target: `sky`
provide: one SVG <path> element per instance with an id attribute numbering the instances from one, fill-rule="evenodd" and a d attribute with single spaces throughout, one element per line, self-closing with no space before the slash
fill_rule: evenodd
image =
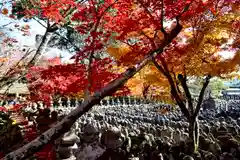
<path id="1" fill-rule="evenodd" d="M 1 31 L 8 35 L 9 37 L 14 38 L 17 40 L 18 40 L 18 45 L 23 46 L 27 46 L 35 49 L 35 36 L 38 34 L 43 35 L 46 29 L 37 22 L 38 21 L 32 20 L 28 22 L 24 22 L 23 20 L 15 20 L 0 14 L 0 30 Z M 63 57 L 62 61 L 65 61 L 71 58 L 72 56 L 73 55 L 67 52 L 68 51 L 63 51 L 55 48 L 51 48 L 49 52 L 45 55 L 49 58 L 53 58 L 60 55 L 60 51 Z M 23 33 L 15 28 L 14 25 L 16 24 L 22 26 L 26 24 L 28 24 L 30 27 L 29 32 L 30 30 L 30 36 L 23 36 Z M 8 5 L 6 5 L 3 7 L 10 8 L 10 6 Z M 8 30 L 10 29 L 14 29 L 12 31 Z M 0 0 L 0 4 L 2 1 L 3 0 Z M 10 24 L 6 26 L 5 26 L 6 24 Z M 1 28 L 3 25 L 4 27 L 2 28 Z M 0 36 L 0 40 L 2 39 Z"/>

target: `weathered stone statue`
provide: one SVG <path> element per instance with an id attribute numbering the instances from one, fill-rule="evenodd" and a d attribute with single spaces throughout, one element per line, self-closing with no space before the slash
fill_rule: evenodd
<path id="1" fill-rule="evenodd" d="M 125 137 L 118 128 L 114 127 L 113 127 L 108 130 L 104 132 L 103 133 L 101 139 L 101 143 L 108 148 L 114 149 L 119 148 L 123 145 L 125 138 Z"/>
<path id="2" fill-rule="evenodd" d="M 75 157 L 76 155 L 77 160 L 95 160 L 103 154 L 105 150 L 105 146 L 104 148 L 99 142 L 99 132 L 93 125 L 89 124 L 88 124 L 84 126 L 83 131 L 83 132 L 80 139 L 81 139 L 81 143 L 79 147 L 74 153 Z"/>
<path id="3" fill-rule="evenodd" d="M 102 136 L 101 137 L 101 144 L 103 144 L 106 148 L 106 150 L 101 157 L 98 158 L 98 160 L 112 159 L 117 160 L 127 159 L 126 155 L 126 151 L 122 149 L 123 145 L 125 141 L 125 137 L 121 132 L 121 130 L 115 127 L 111 127 L 111 128 L 103 132 Z"/>
<path id="4" fill-rule="evenodd" d="M 79 137 L 74 134 L 74 133 L 69 132 L 62 135 L 64 136 L 55 141 L 57 142 L 55 143 L 57 146 L 57 152 L 60 160 L 61 159 L 67 159 L 71 160 L 76 158 L 74 156 L 73 153 L 73 149 L 77 147 L 76 144 L 79 143 L 80 140 Z"/>
<path id="5" fill-rule="evenodd" d="M 206 99 L 204 100 L 202 104 L 203 110 L 209 109 L 210 110 L 214 110 L 216 107 L 216 105 L 213 97 L 211 95 Z"/>

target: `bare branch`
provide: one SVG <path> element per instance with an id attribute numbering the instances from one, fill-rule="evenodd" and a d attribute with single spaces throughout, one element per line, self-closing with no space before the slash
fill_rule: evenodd
<path id="1" fill-rule="evenodd" d="M 13 75 L 9 75 L 14 69 L 19 68 L 19 64 L 27 57 L 35 50 L 31 50 L 31 52 L 29 48 L 26 53 L 15 65 L 10 68 L 9 69 L 1 78 L 0 81 L 0 88 L 4 87 L 5 85 L 9 83 L 10 80 L 11 82 L 11 76 Z"/>
<path id="2" fill-rule="evenodd" d="M 152 60 L 155 66 L 160 72 L 164 74 L 164 76 L 168 77 L 167 76 L 167 73 L 166 72 L 163 68 L 163 67 L 158 64 L 154 58 L 153 60 Z"/>
<path id="3" fill-rule="evenodd" d="M 185 95 L 186 95 L 188 101 L 188 105 L 191 112 L 192 115 L 193 113 L 193 108 L 192 97 L 187 85 L 186 81 L 187 82 L 186 76 L 185 78 L 184 76 L 180 74 L 179 73 L 178 78 L 180 82 L 182 87 L 183 87 Z"/>
<path id="4" fill-rule="evenodd" d="M 204 93 L 210 81 L 211 77 L 209 74 L 206 78 L 200 93 L 199 96 L 197 105 L 195 111 L 193 115 L 193 118 L 196 118 L 200 110 L 204 96 Z"/>
<path id="5" fill-rule="evenodd" d="M 48 27 L 44 25 L 41 21 L 34 17 L 32 18 L 39 23 L 39 24 L 45 28 L 46 28 Z"/>
<path id="6" fill-rule="evenodd" d="M 41 56 L 43 51 L 44 51 L 49 40 L 51 35 L 52 34 L 48 32 L 48 29 L 46 29 L 46 31 L 43 37 L 41 42 L 36 51 L 36 52 L 32 58 L 24 67 L 25 67 L 25 72 L 24 70 L 21 74 L 20 72 L 20 77 L 22 77 L 26 75 L 27 73 L 28 68 L 36 64 L 36 60 L 37 62 L 40 56 Z M 0 85 L 0 89 L 1 88 L 6 85 L 6 84 L 11 82 L 12 83 L 17 82 L 15 81 L 19 78 L 15 76 L 11 77 L 9 77 L 9 79 L 7 81 Z M 3 79 L 6 79 L 6 77 L 2 77 L 4 78 L 1 80 L 3 83 Z M 49 26 L 49 23 L 48 24 Z"/>
<path id="7" fill-rule="evenodd" d="M 7 87 L 4 93 L 4 95 L 7 95 L 9 90 L 14 84 L 15 83 L 10 83 Z M 14 81 L 17 81 L 23 78 L 25 76 L 21 76 L 17 78 L 18 79 Z"/>
<path id="8" fill-rule="evenodd" d="M 76 51 L 80 51 L 80 48 L 77 46 L 67 38 L 63 36 L 56 32 L 53 33 L 59 36 L 67 41 L 74 47 Z"/>
<path id="9" fill-rule="evenodd" d="M 167 66 L 162 65 L 164 66 L 164 70 L 153 58 L 153 61 L 158 70 L 165 75 L 166 79 L 167 78 L 171 88 L 171 93 L 172 95 L 175 99 L 179 107 L 184 115 L 188 118 L 190 117 L 189 112 L 186 107 L 186 106 L 183 102 L 183 101 L 179 95 L 176 88 L 176 85 L 175 85 L 173 80 L 169 72 L 166 67 Z"/>
<path id="10" fill-rule="evenodd" d="M 15 22 L 10 22 L 1 26 L 0 27 L 1 28 L 3 28 Z"/>

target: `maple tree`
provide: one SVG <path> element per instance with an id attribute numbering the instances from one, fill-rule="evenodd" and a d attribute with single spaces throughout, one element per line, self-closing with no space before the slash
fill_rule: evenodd
<path id="1" fill-rule="evenodd" d="M 224 79 L 216 78 L 212 78 L 211 81 L 206 89 L 208 93 L 204 93 L 208 95 L 205 96 L 207 99 L 209 95 L 210 95 L 215 98 L 219 98 L 221 94 L 222 90 L 229 88 L 224 84 L 225 80 Z M 190 82 L 188 82 L 188 86 L 191 94 L 192 94 L 193 98 L 194 96 L 196 99 L 199 94 L 201 89 L 201 85 L 204 79 L 201 77 L 195 77 L 197 78 L 193 77 L 195 78 L 191 78 Z"/>
<path id="2" fill-rule="evenodd" d="M 11 78 L 14 77 L 16 78 L 16 76 L 13 76 L 18 74 L 21 72 L 23 68 L 22 64 L 24 64 L 26 60 L 26 58 L 30 55 L 31 51 L 29 50 L 22 50 L 21 46 L 18 43 L 17 39 L 10 37 L 6 30 L 13 31 L 13 29 L 18 29 L 21 27 L 15 23 L 15 27 L 9 27 L 13 22 L 9 21 L 11 22 L 4 24 L 0 26 L 0 36 L 1 44 L 0 42 L 1 47 L 0 52 L 0 68 L 1 72 L 0 77 L 0 88 L 2 88 L 8 86 L 12 84 Z M 4 18 L 7 18 L 14 19 L 14 16 L 9 11 L 6 7 L 6 6 L 8 2 L 7 1 L 3 1 L 0 5 L 0 16 Z M 27 30 L 24 31 L 27 32 Z"/>
<path id="3" fill-rule="evenodd" d="M 194 153 L 197 149 L 198 145 L 198 127 L 197 116 L 202 104 L 204 93 L 210 81 L 210 77 L 225 77 L 232 76 L 231 73 L 239 69 L 238 63 L 240 54 L 239 49 L 235 44 L 222 48 L 227 45 L 229 39 L 237 39 L 239 35 L 239 29 L 235 28 L 234 24 L 239 22 L 239 18 L 236 9 L 240 6 L 233 1 L 219 1 L 193 2 L 191 6 L 181 17 L 182 31 L 172 42 L 166 49 L 142 69 L 143 74 L 134 76 L 140 89 L 144 83 L 147 88 L 151 97 L 167 101 L 174 100 L 189 121 L 189 137 L 193 140 L 192 147 Z M 156 4 L 151 6 L 144 1 L 140 1 L 132 7 L 130 3 L 128 7 L 133 12 L 129 13 L 127 12 L 121 13 L 131 15 L 124 19 L 119 16 L 120 23 L 119 28 L 115 26 L 111 29 L 121 34 L 116 37 L 118 44 L 109 47 L 108 52 L 121 64 L 128 66 L 134 64 L 145 56 L 148 52 L 157 48 L 166 42 L 164 41 L 172 27 L 179 25 L 178 19 L 170 28 L 163 29 L 160 24 L 155 22 L 158 17 L 157 13 L 158 9 L 152 9 L 149 12 L 149 7 L 156 7 Z M 187 82 L 191 76 L 199 76 L 206 77 L 198 97 L 196 104 L 188 88 Z M 218 52 L 223 51 L 234 51 L 235 55 L 232 59 L 222 60 Z M 167 19 L 171 19 L 172 13 L 169 14 L 167 9 L 163 9 L 162 11 Z M 165 2 L 158 5 L 170 6 L 175 3 L 171 1 Z M 191 18 L 186 16 L 192 12 Z M 201 3 L 203 5 L 197 5 Z M 162 93 L 170 94 L 167 95 Z M 137 82 L 142 81 L 142 83 Z"/>
<path id="4" fill-rule="evenodd" d="M 72 14 L 71 23 L 78 22 L 76 29 L 80 34 L 88 34 L 85 45 L 80 51 L 76 53 L 76 64 L 67 66 L 57 66 L 52 70 L 47 68 L 45 76 L 56 71 L 62 76 L 66 71 L 57 68 L 65 67 L 80 72 L 71 67 L 83 64 L 85 79 L 84 85 L 80 89 L 84 86 L 85 100 L 83 104 L 75 109 L 60 122 L 27 145 L 7 155 L 5 158 L 18 157 L 23 159 L 37 151 L 43 146 L 63 133 L 68 131 L 73 123 L 83 114 L 91 109 L 92 106 L 99 103 L 101 99 L 114 93 L 121 87 L 131 78 L 142 69 L 145 70 L 143 76 L 140 77 L 141 81 L 147 81 L 143 85 L 147 93 L 148 87 L 147 83 L 155 83 L 153 88 L 157 91 L 156 87 L 161 86 L 167 82 L 172 96 L 189 122 L 189 135 L 193 142 L 193 150 L 197 150 L 197 115 L 200 109 L 204 92 L 212 76 L 218 76 L 236 70 L 236 63 L 239 58 L 238 51 L 233 59 L 225 61 L 220 61 L 218 56 L 210 56 L 222 49 L 218 46 L 223 44 L 227 38 L 222 35 L 209 40 L 212 36 L 210 30 L 219 26 L 210 24 L 220 21 L 228 13 L 217 8 L 224 8 L 223 5 L 233 9 L 238 5 L 235 1 L 224 1 L 222 6 L 215 5 L 218 1 L 213 0 L 205 1 L 178 0 L 174 1 L 162 0 L 163 1 L 147 0 L 120 0 L 116 1 L 112 0 L 107 0 L 99 2 L 92 0 L 77 5 L 77 11 Z M 191 75 L 207 77 L 200 94 L 197 105 L 193 107 L 192 99 L 187 86 L 187 76 Z M 55 14 L 59 14 L 59 9 L 56 9 L 56 5 L 52 3 L 44 3 L 48 1 L 36 1 L 43 5 L 36 4 L 41 8 L 29 9 L 30 13 L 39 13 L 39 9 L 42 16 L 54 20 Z M 125 66 L 122 73 L 113 80 L 105 66 L 115 60 L 120 66 L 120 64 Z M 102 65 L 96 63 L 97 61 L 102 62 L 104 58 L 98 59 L 94 56 L 107 50 L 110 56 L 115 57 Z M 228 28 L 236 25 L 225 25 L 229 27 L 219 27 L 219 31 L 225 30 L 227 34 L 236 39 L 238 33 L 234 30 Z M 98 80 L 103 84 L 99 85 L 95 85 L 95 75 L 100 73 L 104 71 L 102 78 L 108 77 L 106 81 Z M 62 23 L 58 21 L 62 16 L 57 15 L 53 26 L 57 26 Z M 170 28 L 163 26 L 166 22 L 171 20 L 175 21 Z M 192 34 L 185 36 L 187 28 L 192 28 Z M 207 15 L 210 10 L 214 11 L 214 19 Z M 183 37 L 187 37 L 187 42 L 182 44 Z M 237 39 L 231 47 L 236 48 L 237 44 Z M 51 15 L 45 13 L 51 9 Z M 64 1 L 68 4 L 71 6 L 72 2 Z M 233 24 L 233 21 L 228 21 L 227 24 Z M 75 73 L 66 76 L 73 77 Z M 164 83 L 158 83 L 158 79 L 164 82 Z M 234 9 L 230 12 L 236 13 Z M 229 31 L 234 31 L 232 35 Z M 45 77 L 46 81 L 50 77 Z M 224 65 L 224 69 L 220 68 Z M 204 61 L 208 63 L 201 63 Z"/>
<path id="5" fill-rule="evenodd" d="M 60 65 L 51 66 L 43 67 L 32 67 L 29 71 L 27 75 L 27 79 L 29 84 L 29 89 L 32 94 L 31 98 L 37 101 L 43 101 L 44 103 L 48 103 L 48 107 L 50 104 L 51 97 L 58 96 L 68 96 L 70 97 L 77 94 L 83 94 L 85 88 L 87 84 L 87 64 L 62 64 Z M 93 60 L 91 79 L 98 79 L 93 81 L 91 85 L 90 92 L 91 94 L 98 90 L 102 88 L 108 83 L 119 76 L 120 74 L 115 73 L 110 71 L 109 68 L 111 68 L 111 64 L 109 64 L 110 59 L 108 58 L 97 60 Z M 115 93 L 115 95 L 126 95 L 129 93 L 128 88 L 124 87 L 122 89 Z"/>
<path id="6" fill-rule="evenodd" d="M 75 9 L 76 5 L 75 1 L 71 0 L 67 0 L 59 1 L 59 3 L 55 3 L 55 1 L 51 1 L 46 0 L 46 1 L 17 0 L 11 2 L 3 1 L 1 8 L 1 14 L 7 17 L 14 19 L 31 19 L 35 20 L 44 27 L 47 28 L 36 50 L 33 55 L 28 62 L 25 62 L 24 67 L 16 65 L 15 68 L 22 68 L 21 72 L 16 72 L 16 74 L 12 73 L 12 74 L 1 79 L 1 84 L 0 88 L 4 87 L 23 78 L 27 73 L 29 68 L 34 65 L 38 63 L 42 55 L 45 51 L 53 33 L 63 26 L 68 22 L 69 15 L 71 15 L 73 10 Z M 29 30 L 30 26 L 28 25 L 21 26 L 15 23 L 15 28 L 19 29 L 25 37 L 30 35 Z M 12 7 L 11 10 L 6 7 L 5 3 L 11 3 Z M 6 40 L 12 39 L 7 37 Z M 5 27 L 5 25 L 1 27 Z M 11 24 L 12 22 L 8 23 Z"/>
<path id="7" fill-rule="evenodd" d="M 18 77 L 18 76 L 25 68 L 25 64 L 29 62 L 30 57 L 31 57 L 34 50 L 32 50 L 29 48 L 27 48 L 27 49 L 18 44 L 18 42 L 16 39 L 8 37 L 9 36 L 1 36 L 4 38 L 2 42 L 0 44 L 1 44 L 0 57 L 1 57 L 0 64 L 0 73 L 1 71 L 0 78 L 0 88 L 6 87 L 8 88 L 12 85 L 13 81 L 10 80 L 14 77 L 18 80 L 20 80 L 24 77 Z"/>

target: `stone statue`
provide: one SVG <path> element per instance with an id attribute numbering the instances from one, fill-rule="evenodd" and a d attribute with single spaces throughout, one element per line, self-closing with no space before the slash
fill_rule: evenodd
<path id="1" fill-rule="evenodd" d="M 86 124 L 83 129 L 83 134 L 82 132 L 81 138 L 82 142 L 79 147 L 75 152 L 74 155 L 75 155 L 77 159 L 82 160 L 95 160 L 103 154 L 105 150 L 105 147 L 100 144 L 99 141 L 99 134 L 98 130 L 94 126 L 90 124 Z"/>

